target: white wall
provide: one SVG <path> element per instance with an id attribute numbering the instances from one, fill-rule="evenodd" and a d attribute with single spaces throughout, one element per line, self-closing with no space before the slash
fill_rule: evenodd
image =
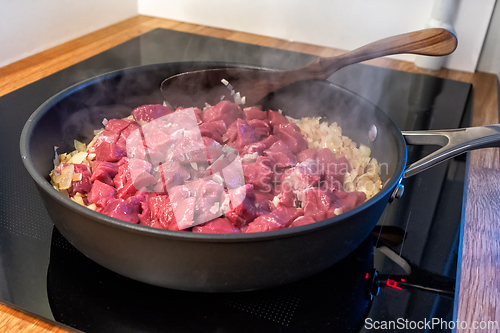
<path id="1" fill-rule="evenodd" d="M 211 26 L 253 33 L 342 49 L 349 50 L 381 38 L 396 34 L 424 28 L 425 23 L 431 12 L 433 0 L 404 1 L 400 0 L 232 0 L 138 0 L 140 14 L 155 16 Z M 495 0 L 456 0 L 459 6 L 456 21 L 454 25 L 459 39 L 459 47 L 444 65 L 449 68 L 468 71 L 475 70 Z M 405 55 L 397 58 L 412 61 L 414 56 Z"/>
<path id="2" fill-rule="evenodd" d="M 73 39 L 133 16 L 137 15 L 137 0 L 6 0 L 0 2 L 0 67 Z"/>
<path id="3" fill-rule="evenodd" d="M 485 41 L 484 45 L 479 62 L 478 66 L 478 70 L 491 73 L 496 73 L 500 80 L 500 2 L 497 2 L 492 17 L 491 22 Z"/>
<path id="4" fill-rule="evenodd" d="M 138 13 L 247 32 L 349 50 L 383 37 L 423 28 L 432 8 L 433 0 L 279 0 L 90 0 L 83 1 L 71 0 L 7 0 L 1 2 L 0 21 L 0 67 L 133 16 Z M 459 47 L 444 66 L 450 68 L 469 71 L 475 70 L 495 0 L 457 0 L 459 7 L 455 28 L 459 39 Z M 499 17 L 491 28 L 481 66 L 482 71 L 497 71 L 500 66 L 498 46 Z M 397 58 L 412 61 L 415 57 L 407 55 Z"/>

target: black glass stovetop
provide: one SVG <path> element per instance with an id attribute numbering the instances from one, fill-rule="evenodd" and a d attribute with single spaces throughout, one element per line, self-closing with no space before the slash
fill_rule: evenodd
<path id="1" fill-rule="evenodd" d="M 225 294 L 207 294 L 176 291 L 146 285 L 115 274 L 89 260 L 69 244 L 54 227 L 43 206 L 33 182 L 23 167 L 19 151 L 19 138 L 23 125 L 33 111 L 52 95 L 74 83 L 105 72 L 133 66 L 164 62 L 209 60 L 235 62 L 279 68 L 292 68 L 304 65 L 315 58 L 309 55 L 162 29 L 156 29 L 0 98 L 0 136 L 2 144 L 0 195 L 0 301 L 38 316 L 87 332 L 366 332 L 390 321 L 397 326 L 384 332 L 440 331 L 438 326 L 431 329 L 411 329 L 412 323 L 437 318 L 447 321 L 454 320 L 455 295 L 453 289 L 457 273 L 465 172 L 465 156 L 458 157 L 405 180 L 405 195 L 388 206 L 372 235 L 353 253 L 335 266 L 315 276 L 283 287 L 252 292 Z M 362 65 L 354 65 L 338 71 L 329 80 L 355 91 L 388 112 L 402 130 L 455 128 L 468 125 L 471 84 Z M 409 147 L 409 162 L 436 149 L 431 147 Z M 410 282 L 424 280 L 420 288 L 407 287 Z M 373 284 L 375 268 L 379 274 L 377 284 Z M 436 281 L 442 293 L 436 291 Z"/>

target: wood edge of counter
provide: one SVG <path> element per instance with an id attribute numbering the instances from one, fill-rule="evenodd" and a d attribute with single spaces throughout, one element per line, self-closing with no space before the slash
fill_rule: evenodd
<path id="1" fill-rule="evenodd" d="M 39 333 L 67 333 L 82 332 L 66 325 L 63 325 L 47 319 L 35 314 L 24 311 L 11 304 L 0 302 L 0 331 L 5 332 L 28 333 L 36 332 Z"/>
<path id="2" fill-rule="evenodd" d="M 500 286 L 498 277 L 500 270 L 500 200 L 491 200 L 493 195 L 500 199 L 500 181 L 499 152 L 496 148 L 476 151 L 469 153 L 467 190 L 467 199 L 464 209 L 465 214 L 464 219 L 462 246 L 460 277 L 460 285 L 457 320 L 464 321 L 496 320 L 500 322 Z M 204 26 L 142 15 L 138 15 L 0 68 L 0 75 L 3 79 L 0 85 L 0 96 L 4 95 L 113 47 L 156 28 L 163 28 L 220 38 L 247 43 L 322 56 L 333 56 L 346 52 L 336 49 L 289 41 L 258 35 Z M 474 91 L 472 121 L 474 126 L 498 123 L 498 101 L 497 90 L 498 80 L 495 74 L 477 72 L 472 73 L 443 69 L 436 71 L 427 71 L 417 68 L 413 63 L 385 58 L 367 61 L 366 64 L 414 73 L 425 74 L 443 78 L 472 83 Z M 19 328 L 18 332 L 70 332 L 65 328 L 56 326 L 26 314 L 0 303 L 0 328 L 10 327 Z M 459 332 L 472 332 L 470 328 Z"/>

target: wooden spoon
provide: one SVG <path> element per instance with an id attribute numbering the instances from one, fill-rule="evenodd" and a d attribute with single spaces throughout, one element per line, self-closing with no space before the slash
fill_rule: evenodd
<path id="1" fill-rule="evenodd" d="M 257 68 L 238 67 L 202 70 L 183 73 L 169 77 L 162 82 L 161 91 L 167 102 L 173 107 L 184 106 L 184 107 L 195 106 L 201 107 L 208 103 L 213 105 L 220 101 L 222 96 L 229 100 L 233 100 L 230 89 L 220 82 L 224 80 L 230 83 L 229 87 L 246 98 L 244 106 L 252 106 L 270 93 L 280 88 L 297 81 L 312 79 L 326 79 L 342 67 L 379 57 L 388 55 L 405 53 L 432 56 L 444 56 L 453 52 L 457 46 L 457 38 L 453 33 L 445 29 L 437 28 L 431 28 L 398 35 L 379 40 L 338 56 L 327 58 L 318 58 L 306 66 L 296 70 L 273 70 Z"/>

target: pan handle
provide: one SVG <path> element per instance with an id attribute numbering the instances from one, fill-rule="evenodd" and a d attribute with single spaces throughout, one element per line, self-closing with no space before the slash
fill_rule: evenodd
<path id="1" fill-rule="evenodd" d="M 406 178 L 412 176 L 433 166 L 448 159 L 467 151 L 483 148 L 500 147 L 500 124 L 493 125 L 446 130 L 412 131 L 403 131 L 402 133 L 406 140 L 407 144 L 418 145 L 438 145 L 443 147 L 433 153 L 410 165 L 405 171 L 403 177 Z"/>

